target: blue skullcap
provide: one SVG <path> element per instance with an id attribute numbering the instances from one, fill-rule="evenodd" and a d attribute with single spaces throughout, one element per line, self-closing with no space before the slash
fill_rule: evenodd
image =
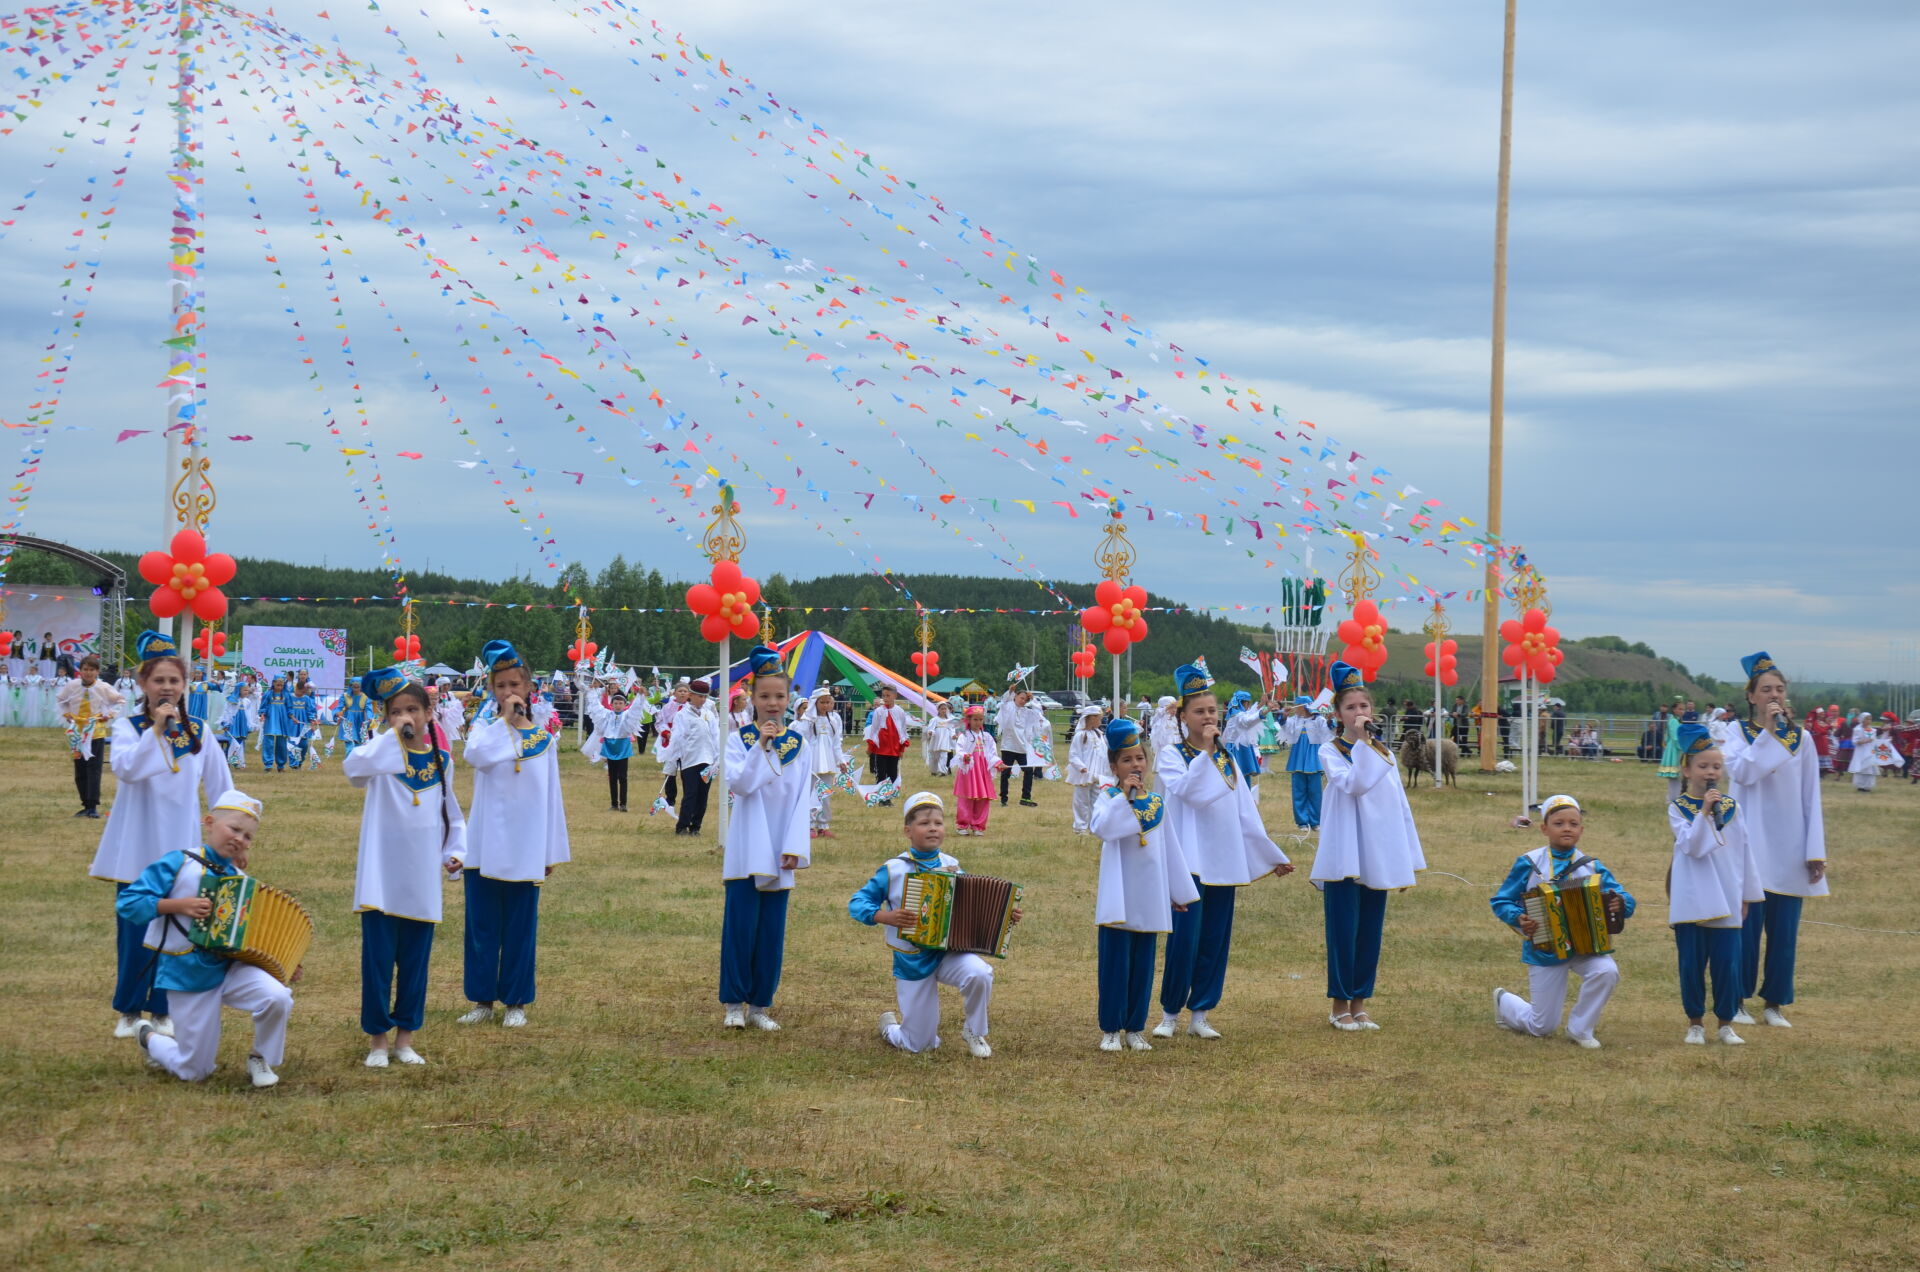
<path id="1" fill-rule="evenodd" d="M 481 654 L 482 663 L 490 673 L 496 671 L 515 667 L 526 668 L 527 665 L 511 642 L 503 639 L 495 639 L 486 643 Z"/>
<path id="2" fill-rule="evenodd" d="M 369 671 L 360 678 L 361 690 L 370 698 L 379 703 L 384 703 L 409 685 L 416 682 L 400 667 L 393 666 Z"/>
<path id="3" fill-rule="evenodd" d="M 1330 683 L 1336 693 L 1349 688 L 1364 688 L 1365 678 L 1361 670 L 1337 659 L 1330 666 Z"/>
<path id="4" fill-rule="evenodd" d="M 1175 689 L 1179 697 L 1183 699 L 1211 691 L 1215 682 L 1205 668 L 1194 664 L 1186 664 L 1177 668 L 1174 674 Z"/>
<path id="5" fill-rule="evenodd" d="M 783 668 L 782 660 L 778 652 L 762 644 L 753 648 L 747 655 L 747 671 L 749 678 L 781 673 Z"/>
<path id="6" fill-rule="evenodd" d="M 169 637 L 157 631 L 145 630 L 137 637 L 135 643 L 136 657 L 142 662 L 161 657 L 180 657 L 177 644 Z"/>
<path id="7" fill-rule="evenodd" d="M 1114 755 L 1137 746 L 1141 745 L 1142 730 L 1136 722 L 1126 717 L 1119 717 L 1107 723 L 1104 728 L 1109 755 Z"/>
<path id="8" fill-rule="evenodd" d="M 1688 756 L 1714 748 L 1716 744 L 1708 729 L 1700 723 L 1690 721 L 1681 723 L 1678 727 L 1677 739 L 1681 753 Z"/>
<path id="9" fill-rule="evenodd" d="M 1768 671 L 1778 671 L 1777 665 L 1765 651 L 1760 651 L 1744 657 L 1740 661 L 1747 678 L 1750 682 L 1761 674 Z"/>

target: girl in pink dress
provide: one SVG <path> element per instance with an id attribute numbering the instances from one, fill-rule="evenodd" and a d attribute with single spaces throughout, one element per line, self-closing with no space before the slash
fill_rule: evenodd
<path id="1" fill-rule="evenodd" d="M 958 836 L 985 836 L 991 801 L 995 798 L 994 775 L 1000 764 L 996 740 L 984 729 L 985 715 L 983 706 L 973 705 L 965 710 L 965 727 L 955 739 L 952 753 L 953 789 L 957 806 Z"/>

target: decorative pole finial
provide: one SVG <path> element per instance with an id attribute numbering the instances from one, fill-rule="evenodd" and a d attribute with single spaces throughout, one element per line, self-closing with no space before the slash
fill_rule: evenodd
<path id="1" fill-rule="evenodd" d="M 1096 548 L 1094 561 L 1103 578 L 1125 585 L 1128 581 L 1136 558 L 1136 551 L 1125 533 L 1127 527 L 1122 519 L 1124 515 L 1124 504 L 1116 498 L 1109 501 L 1109 519 L 1102 539 Z"/>
<path id="2" fill-rule="evenodd" d="M 738 563 L 744 550 L 745 534 L 737 519 L 739 506 L 730 483 L 722 480 L 718 488 L 718 501 L 711 511 L 715 515 L 702 537 L 702 549 L 713 563 L 726 560 Z"/>
<path id="3" fill-rule="evenodd" d="M 1369 546 L 1364 536 L 1356 532 L 1344 532 L 1352 544 L 1346 569 L 1339 579 L 1351 606 L 1373 597 L 1382 572 L 1371 562 L 1378 556 L 1377 551 Z"/>

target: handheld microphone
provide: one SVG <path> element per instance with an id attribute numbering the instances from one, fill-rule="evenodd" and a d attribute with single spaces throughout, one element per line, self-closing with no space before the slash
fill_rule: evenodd
<path id="1" fill-rule="evenodd" d="M 401 726 L 401 734 L 404 740 L 410 742 L 415 740 L 416 733 L 414 726 L 410 723 L 406 723 Z"/>

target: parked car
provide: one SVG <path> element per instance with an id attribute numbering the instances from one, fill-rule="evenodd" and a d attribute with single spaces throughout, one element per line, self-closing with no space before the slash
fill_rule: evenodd
<path id="1" fill-rule="evenodd" d="M 1048 700 L 1055 704 L 1051 709 L 1071 710 L 1076 712 L 1089 706 L 1096 705 L 1088 695 L 1078 690 L 1055 690 L 1037 696 Z"/>
<path id="2" fill-rule="evenodd" d="M 1058 711 L 1067 709 L 1067 705 L 1057 700 L 1047 693 L 1037 692 L 1033 695 L 1031 705 L 1035 706 L 1044 712 Z"/>

